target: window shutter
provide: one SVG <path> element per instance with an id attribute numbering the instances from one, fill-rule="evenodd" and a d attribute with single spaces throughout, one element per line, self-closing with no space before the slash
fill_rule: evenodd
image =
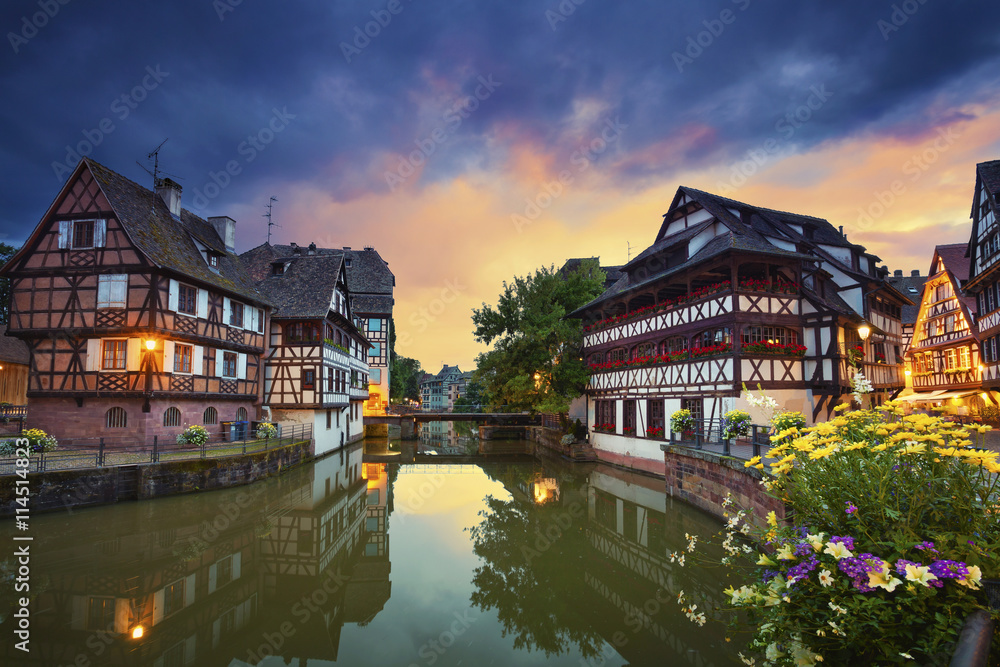
<path id="1" fill-rule="evenodd" d="M 161 588 L 154 593 L 153 608 L 153 617 L 152 624 L 155 625 L 162 621 L 163 617 L 164 597 L 164 589 Z"/>
<path id="2" fill-rule="evenodd" d="M 127 356 L 126 369 L 129 371 L 136 371 L 140 370 L 140 365 L 142 350 L 142 340 L 137 338 L 133 338 L 127 340 Z"/>
<path id="3" fill-rule="evenodd" d="M 128 274 L 112 275 L 109 285 L 110 289 L 109 300 L 111 307 L 121 307 L 123 308 L 127 306 L 127 298 Z"/>
<path id="4" fill-rule="evenodd" d="M 207 319 L 208 315 L 208 290 L 198 288 L 197 305 L 197 317 Z"/>
<path id="5" fill-rule="evenodd" d="M 222 377 L 223 373 L 223 351 L 219 349 L 215 349 L 215 366 L 214 377 Z"/>
<path id="6" fill-rule="evenodd" d="M 108 308 L 111 300 L 111 285 L 110 276 L 104 275 L 98 276 L 98 287 L 97 308 Z"/>
<path id="7" fill-rule="evenodd" d="M 203 361 L 204 349 L 202 346 L 194 346 L 192 354 L 192 373 L 198 375 L 204 375 Z"/>
<path id="8" fill-rule="evenodd" d="M 184 606 L 187 607 L 193 604 L 195 600 L 195 594 L 196 574 L 192 574 L 186 577 L 184 589 L 185 597 L 185 601 Z"/>
<path id="9" fill-rule="evenodd" d="M 173 373 L 175 366 L 175 342 L 170 340 L 164 341 L 163 364 L 163 372 L 168 373 Z"/>
<path id="10" fill-rule="evenodd" d="M 71 221 L 58 221 L 59 228 L 58 247 L 61 249 L 66 249 L 70 247 Z"/>
<path id="11" fill-rule="evenodd" d="M 237 379 L 246 379 L 247 373 L 247 353 L 237 353 Z"/>
<path id="12" fill-rule="evenodd" d="M 173 279 L 170 279 L 169 284 L 168 311 L 177 312 L 179 303 L 179 285 L 177 281 Z"/>
<path id="13" fill-rule="evenodd" d="M 255 328 L 253 319 L 252 318 L 256 315 L 255 310 L 245 303 L 242 307 L 243 307 L 243 329 L 248 330 L 252 330 Z"/>
<path id="14" fill-rule="evenodd" d="M 241 552 L 236 552 L 232 557 L 232 579 L 238 579 L 241 575 Z"/>
<path id="15" fill-rule="evenodd" d="M 86 371 L 96 371 L 100 370 L 101 364 L 101 339 L 88 339 L 87 344 L 87 350 Z"/>
<path id="16" fill-rule="evenodd" d="M 223 310 L 221 320 L 222 323 L 229 325 L 231 320 L 231 300 L 227 297 L 223 296 Z"/>
<path id="17" fill-rule="evenodd" d="M 257 319 L 257 329 L 256 329 L 258 333 L 263 333 L 264 329 L 264 322 L 265 316 L 264 309 L 258 307 L 257 312 L 258 321 Z"/>
<path id="18" fill-rule="evenodd" d="M 106 219 L 98 219 L 94 221 L 94 239 L 93 243 L 95 248 L 103 248 L 106 244 Z"/>
<path id="19" fill-rule="evenodd" d="M 208 593 L 211 594 L 216 590 L 217 586 L 217 564 L 212 564 L 209 569 L 208 580 Z"/>

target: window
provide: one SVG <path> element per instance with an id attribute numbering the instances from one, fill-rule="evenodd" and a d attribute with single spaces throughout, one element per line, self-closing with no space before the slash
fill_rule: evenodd
<path id="1" fill-rule="evenodd" d="M 258 307 L 256 310 L 257 317 L 255 330 L 259 333 L 263 333 L 264 327 L 264 310 Z"/>
<path id="2" fill-rule="evenodd" d="M 665 405 L 663 399 L 649 399 L 647 404 L 648 420 L 648 427 L 651 429 L 665 429 Z"/>
<path id="3" fill-rule="evenodd" d="M 634 435 L 636 426 L 636 400 L 625 400 L 623 403 L 623 433 L 627 435 Z"/>
<path id="4" fill-rule="evenodd" d="M 374 332 L 381 331 L 382 320 L 373 318 L 368 320 L 368 332 Z"/>
<path id="5" fill-rule="evenodd" d="M 237 354 L 234 352 L 223 352 L 223 370 L 222 375 L 225 377 L 235 378 L 237 374 Z"/>
<path id="6" fill-rule="evenodd" d="M 111 407 L 106 413 L 106 418 L 105 420 L 107 428 L 123 428 L 127 427 L 127 412 L 122 407 Z"/>
<path id="7" fill-rule="evenodd" d="M 75 221 L 73 224 L 72 248 L 77 249 L 88 249 L 94 247 L 94 220 L 86 220 L 84 221 Z"/>
<path id="8" fill-rule="evenodd" d="M 611 400 L 597 400 L 595 406 L 597 426 L 608 427 L 613 431 L 615 429 L 616 421 L 615 401 Z"/>
<path id="9" fill-rule="evenodd" d="M 608 361 L 613 362 L 621 361 L 625 361 L 627 357 L 627 353 L 625 348 L 616 348 L 608 352 Z"/>
<path id="10" fill-rule="evenodd" d="M 682 409 L 685 409 L 690 411 L 692 419 L 698 421 L 703 419 L 704 412 L 703 411 L 703 401 L 700 399 L 682 399 L 681 404 Z"/>
<path id="11" fill-rule="evenodd" d="M 230 301 L 230 312 L 229 325 L 243 328 L 244 316 L 244 306 L 241 302 Z"/>
<path id="12" fill-rule="evenodd" d="M 203 423 L 207 425 L 213 425 L 218 424 L 218 413 L 215 407 L 207 407 L 203 414 Z"/>
<path id="13" fill-rule="evenodd" d="M 655 345 L 651 342 L 637 344 L 632 350 L 631 358 L 633 359 L 652 356 L 655 354 Z"/>
<path id="14" fill-rule="evenodd" d="M 945 326 L 945 332 L 950 333 L 954 332 L 955 328 L 955 315 L 948 315 L 944 318 Z"/>
<path id="15" fill-rule="evenodd" d="M 89 630 L 99 630 L 106 631 L 113 630 L 115 613 L 115 599 L 112 597 L 93 597 L 89 598 L 88 611 L 87 626 Z"/>
<path id="16" fill-rule="evenodd" d="M 924 355 L 922 354 L 917 354 L 913 356 L 912 364 L 914 373 L 921 373 L 926 370 L 925 366 Z"/>
<path id="17" fill-rule="evenodd" d="M 103 359 L 102 368 L 106 370 L 125 370 L 126 364 L 127 340 L 104 340 L 102 343 L 102 357 Z"/>
<path id="18" fill-rule="evenodd" d="M 971 356 L 969 347 L 962 347 L 958 349 L 958 361 L 959 367 L 966 368 L 971 368 Z"/>
<path id="19" fill-rule="evenodd" d="M 192 363 L 192 358 L 193 346 L 178 344 L 175 346 L 174 363 L 174 371 L 180 373 L 191 373 Z"/>
<path id="20" fill-rule="evenodd" d="M 687 339 L 681 336 L 674 336 L 663 341 L 660 345 L 660 354 L 672 354 L 686 351 L 688 346 Z"/>
<path id="21" fill-rule="evenodd" d="M 163 611 L 163 616 L 168 616 L 180 610 L 184 607 L 184 579 L 175 582 L 164 588 Z"/>
<path id="22" fill-rule="evenodd" d="M 126 305 L 126 296 L 128 280 L 128 274 L 113 274 L 109 275 L 101 275 L 98 279 L 98 289 L 97 308 L 124 308 Z"/>
<path id="23" fill-rule="evenodd" d="M 236 421 L 248 421 L 248 413 L 246 409 L 242 407 L 237 410 L 236 417 Z"/>
<path id="24" fill-rule="evenodd" d="M 295 322 L 286 326 L 286 336 L 287 342 L 311 342 L 318 341 L 320 330 L 315 324 L 307 322 Z"/>
<path id="25" fill-rule="evenodd" d="M 370 371 L 370 383 L 375 384 L 379 384 L 381 381 L 381 369 L 377 368 L 372 368 Z"/>
<path id="26" fill-rule="evenodd" d="M 332 410 L 327 409 L 329 410 L 326 410 L 326 429 L 328 430 L 332 428 Z"/>
<path id="27" fill-rule="evenodd" d="M 311 390 L 315 388 L 315 371 L 312 369 L 307 369 L 303 371 L 303 389 Z"/>
<path id="28" fill-rule="evenodd" d="M 950 348 L 945 351 L 945 370 L 952 370 L 958 367 L 957 360 L 957 350 L 954 348 Z"/>
<path id="29" fill-rule="evenodd" d="M 368 354 L 372 357 L 379 357 L 381 354 L 381 346 L 379 342 L 374 342 L 371 347 Z"/>
<path id="30" fill-rule="evenodd" d="M 705 331 L 695 336 L 692 342 L 692 347 L 709 347 L 722 344 L 729 344 L 733 341 L 730 328 L 720 328 L 717 329 Z"/>
<path id="31" fill-rule="evenodd" d="M 232 555 L 219 561 L 216 567 L 216 587 L 217 589 L 231 582 L 232 580 Z"/>
<path id="32" fill-rule="evenodd" d="M 194 287 L 183 285 L 179 285 L 178 296 L 178 311 L 185 314 L 196 315 L 197 311 L 197 307 L 198 289 Z"/>
<path id="33" fill-rule="evenodd" d="M 744 328 L 742 335 L 742 344 L 751 344 L 765 342 L 777 343 L 784 345 L 793 345 L 798 344 L 798 332 L 794 330 L 786 329 L 782 327 L 762 326 L 749 326 Z"/>
<path id="34" fill-rule="evenodd" d="M 176 407 L 170 407 L 165 411 L 163 421 L 163 426 L 181 426 L 181 411 Z"/>
<path id="35" fill-rule="evenodd" d="M 936 286 L 935 291 L 935 301 L 941 301 L 948 298 L 952 296 L 950 283 L 947 283 Z"/>
<path id="36" fill-rule="evenodd" d="M 275 276 L 279 276 L 284 274 L 285 267 L 284 263 L 280 262 L 276 262 L 271 264 L 271 275 Z"/>

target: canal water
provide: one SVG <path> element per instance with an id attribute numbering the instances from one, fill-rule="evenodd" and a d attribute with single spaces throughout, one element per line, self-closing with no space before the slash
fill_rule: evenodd
<path id="1" fill-rule="evenodd" d="M 523 441 L 480 446 L 465 436 L 425 434 L 419 442 L 366 441 L 259 484 L 230 490 L 33 516 L 26 534 L 8 520 L 0 523 L 0 540 L 11 546 L 13 535 L 30 535 L 30 654 L 14 649 L 16 563 L 8 548 L 0 568 L 3 583 L 0 665 L 280 666 L 591 665 L 690 665 L 704 667 L 739 664 L 723 624 L 712 620 L 700 628 L 685 617 L 676 599 L 681 590 L 705 612 L 725 602 L 718 570 L 698 566 L 690 555 L 684 568 L 668 558 L 686 547 L 685 532 L 708 538 L 722 528 L 717 520 L 665 496 L 663 482 L 610 467 L 527 455 Z"/>

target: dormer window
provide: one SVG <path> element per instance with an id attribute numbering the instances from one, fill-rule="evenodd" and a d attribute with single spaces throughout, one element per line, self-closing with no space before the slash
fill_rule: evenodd
<path id="1" fill-rule="evenodd" d="M 208 252 L 208 262 L 209 266 L 214 268 L 218 268 L 219 264 L 220 255 L 214 253 Z"/>
<path id="2" fill-rule="evenodd" d="M 281 262 L 277 262 L 271 264 L 271 276 L 279 276 L 284 274 L 285 268 L 285 264 Z"/>
<path id="3" fill-rule="evenodd" d="M 345 261 L 345 265 L 348 269 L 349 268 L 352 266 L 352 261 L 350 258 L 346 258 Z"/>

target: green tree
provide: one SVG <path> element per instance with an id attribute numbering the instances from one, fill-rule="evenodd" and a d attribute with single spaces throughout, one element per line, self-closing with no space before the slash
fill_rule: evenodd
<path id="1" fill-rule="evenodd" d="M 455 412 L 481 412 L 486 400 L 484 395 L 482 386 L 474 380 L 467 382 L 465 395 L 457 399 L 454 404 Z"/>
<path id="2" fill-rule="evenodd" d="M 494 348 L 478 356 L 475 376 L 492 402 L 522 409 L 551 412 L 566 412 L 571 400 L 582 393 L 590 373 L 580 356 L 583 335 L 581 322 L 576 319 L 565 319 L 566 315 L 597 297 L 603 290 L 605 277 L 596 260 L 585 260 L 576 270 L 564 273 L 545 267 L 526 277 L 515 277 L 512 283 L 506 283 L 495 308 L 484 303 L 483 308 L 472 311 L 476 340 Z"/>
<path id="3" fill-rule="evenodd" d="M 0 324 L 9 324 L 9 310 L 11 293 L 10 286 L 10 279 L 5 277 L 0 279 Z M 19 249 L 6 243 L 0 243 L 0 266 L 6 264 Z"/>
<path id="4" fill-rule="evenodd" d="M 390 384 L 390 395 L 392 403 L 401 403 L 406 399 L 419 400 L 419 381 L 424 373 L 418 360 L 406 357 L 395 355 L 391 361 Z"/>

